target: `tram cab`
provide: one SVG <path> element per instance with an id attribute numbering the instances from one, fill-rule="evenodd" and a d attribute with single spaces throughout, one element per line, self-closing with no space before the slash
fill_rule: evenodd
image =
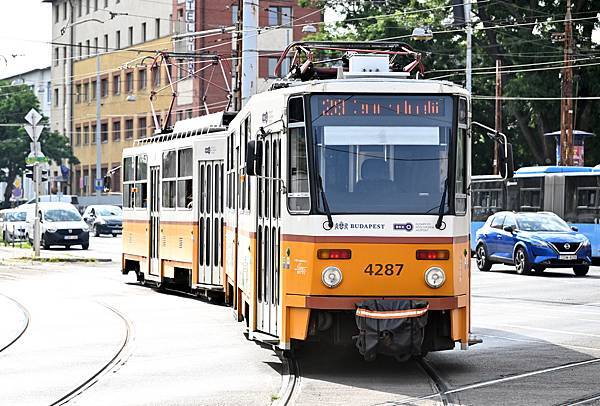
<path id="1" fill-rule="evenodd" d="M 134 270 L 142 281 L 155 283 L 176 282 L 190 291 L 222 292 L 225 301 L 231 305 L 238 320 L 244 322 L 250 338 L 274 344 L 281 349 L 291 349 L 297 343 L 315 340 L 354 345 L 367 360 L 381 353 L 403 358 L 438 350 L 468 347 L 470 323 L 470 260 L 469 251 L 470 201 L 467 197 L 470 174 L 469 93 L 451 82 L 407 78 L 404 74 L 384 71 L 388 58 L 385 52 L 354 64 L 355 71 L 338 69 L 335 79 L 284 80 L 265 92 L 254 95 L 229 123 L 210 133 L 200 131 L 126 150 L 125 160 L 149 147 L 148 159 L 154 155 L 155 188 L 149 187 L 148 205 L 137 213 L 125 211 L 123 273 Z M 193 151 L 176 161 L 177 168 L 190 159 L 191 199 L 179 207 L 179 187 L 187 188 L 175 172 L 164 173 L 176 162 L 165 158 L 167 151 L 180 151 L 187 147 Z M 155 240 L 160 249 L 134 252 L 129 240 L 135 227 L 141 244 Z M 205 154 L 208 142 L 222 142 L 210 159 Z M 165 200 L 171 193 L 175 188 L 175 208 L 165 207 Z M 214 207 L 207 217 L 210 201 Z M 207 279 L 207 263 L 212 272 Z"/>

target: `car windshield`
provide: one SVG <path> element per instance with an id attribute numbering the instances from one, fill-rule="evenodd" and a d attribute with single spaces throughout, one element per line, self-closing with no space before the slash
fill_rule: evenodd
<path id="1" fill-rule="evenodd" d="M 115 206 L 116 207 L 112 207 L 108 206 L 106 207 L 97 207 L 95 210 L 96 215 L 103 216 L 121 216 L 122 212 L 120 208 Z"/>
<path id="2" fill-rule="evenodd" d="M 17 222 L 26 221 L 26 212 L 9 212 L 11 213 L 7 213 L 6 221 L 9 222 Z"/>
<path id="3" fill-rule="evenodd" d="M 316 95 L 311 97 L 312 133 L 316 173 L 320 175 L 328 204 L 332 213 L 438 213 L 448 175 L 449 150 L 452 137 L 453 113 L 453 99 L 448 96 L 408 96 L 392 95 L 388 96 L 350 95 Z M 446 213 L 448 198 L 442 204 Z M 323 210 L 322 199 L 318 199 L 319 208 Z"/>
<path id="4" fill-rule="evenodd" d="M 558 217 L 551 215 L 527 214 L 517 214 L 517 221 L 518 229 L 523 231 L 556 232 L 567 232 L 572 231 L 568 224 Z"/>
<path id="5" fill-rule="evenodd" d="M 51 210 L 47 210 L 44 214 L 44 220 L 51 222 L 72 221 L 77 221 L 81 220 L 81 216 L 76 211 L 60 209 L 53 209 Z"/>

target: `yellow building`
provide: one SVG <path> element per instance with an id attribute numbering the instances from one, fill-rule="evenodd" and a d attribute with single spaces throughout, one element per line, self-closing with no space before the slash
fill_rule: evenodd
<path id="1" fill-rule="evenodd" d="M 151 90 L 158 91 L 153 105 L 162 123 L 167 115 L 172 96 L 167 76 L 167 68 L 164 64 L 159 68 L 151 66 L 154 52 L 143 52 L 157 50 L 168 51 L 172 49 L 171 37 L 168 36 L 113 52 L 101 54 L 100 58 L 101 126 L 101 172 L 103 178 L 108 171 L 121 165 L 122 149 L 132 146 L 133 140 L 151 135 L 155 130 L 150 101 Z M 96 176 L 96 98 L 97 64 L 95 56 L 73 62 L 73 135 L 71 141 L 75 155 L 81 163 L 73 167 L 73 193 L 82 196 L 94 194 L 94 180 Z M 121 171 L 117 168 L 112 177 L 112 191 L 121 192 Z"/>

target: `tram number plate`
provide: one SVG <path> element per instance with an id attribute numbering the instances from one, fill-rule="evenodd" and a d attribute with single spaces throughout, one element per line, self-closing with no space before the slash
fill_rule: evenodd
<path id="1" fill-rule="evenodd" d="M 559 258 L 561 260 L 575 260 L 577 259 L 577 255 L 560 255 Z"/>
<path id="2" fill-rule="evenodd" d="M 388 263 L 382 264 L 376 263 L 374 264 L 368 264 L 364 270 L 364 274 L 365 273 L 371 276 L 399 276 L 403 268 L 403 264 L 398 264 Z"/>

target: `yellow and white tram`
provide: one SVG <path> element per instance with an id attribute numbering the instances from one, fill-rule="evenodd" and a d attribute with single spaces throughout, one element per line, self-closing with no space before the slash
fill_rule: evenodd
<path id="1" fill-rule="evenodd" d="M 469 94 L 462 88 L 449 82 L 405 78 L 396 74 L 366 69 L 369 63 L 381 64 L 382 55 L 370 55 L 354 65 L 362 68 L 357 72 L 339 70 L 336 79 L 293 81 L 256 95 L 234 116 L 219 114 L 178 122 L 172 132 L 137 141 L 135 146 L 124 151 L 123 164 L 124 201 L 123 272 L 135 271 L 140 281 L 158 286 L 166 285 L 223 298 L 233 307 L 238 320 L 245 323 L 249 336 L 290 350 L 294 342 L 320 339 L 336 343 L 353 342 L 368 360 L 380 352 L 401 357 L 469 345 L 470 313 L 470 199 L 466 198 L 470 176 Z"/>

